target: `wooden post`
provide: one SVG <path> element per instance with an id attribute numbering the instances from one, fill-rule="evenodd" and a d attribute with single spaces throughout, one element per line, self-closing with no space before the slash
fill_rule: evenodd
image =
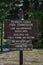
<path id="1" fill-rule="evenodd" d="M 20 65 L 23 65 L 23 51 L 20 51 Z"/>

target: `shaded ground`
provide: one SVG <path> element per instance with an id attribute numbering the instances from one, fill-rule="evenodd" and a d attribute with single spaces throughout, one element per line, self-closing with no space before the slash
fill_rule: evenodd
<path id="1" fill-rule="evenodd" d="M 33 50 L 31 51 L 23 51 L 23 65 L 43 65 L 43 50 Z M 0 55 L 0 65 L 19 65 L 19 51 L 11 51 L 13 52 L 9 52 L 1 54 Z"/>

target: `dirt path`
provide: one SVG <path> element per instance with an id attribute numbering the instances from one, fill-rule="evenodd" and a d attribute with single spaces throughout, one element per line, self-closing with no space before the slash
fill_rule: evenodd
<path id="1" fill-rule="evenodd" d="M 31 51 L 23 51 L 23 65 L 43 65 L 43 50 L 33 50 Z M 9 52 L 1 54 L 0 55 L 0 65 L 19 65 L 19 51 L 12 51 L 14 52 Z"/>

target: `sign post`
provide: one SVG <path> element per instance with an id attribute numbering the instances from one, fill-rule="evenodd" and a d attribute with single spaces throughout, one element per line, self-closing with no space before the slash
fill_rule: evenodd
<path id="1" fill-rule="evenodd" d="M 23 51 L 20 51 L 20 65 L 23 65 Z"/>
<path id="2" fill-rule="evenodd" d="M 36 39 L 38 36 L 37 32 L 38 34 L 38 26 L 37 21 L 33 21 L 25 20 L 23 18 L 23 13 L 22 15 L 23 11 L 18 12 L 21 14 L 18 16 L 21 16 L 19 20 L 5 20 L 4 25 L 4 38 L 6 39 L 10 39 L 11 40 L 10 49 L 11 50 L 19 50 L 20 52 L 20 65 L 23 65 L 23 50 L 32 50 L 33 46 L 32 45 L 32 41 L 31 43 L 32 39 Z M 21 9 L 20 8 L 20 10 L 21 10 Z"/>
<path id="3" fill-rule="evenodd" d="M 5 20 L 4 27 L 4 35 L 5 39 L 10 39 L 11 40 L 10 49 L 11 50 L 19 50 L 20 52 L 20 65 L 23 65 L 23 50 L 32 50 L 33 46 L 32 45 L 32 41 L 31 43 L 32 39 L 36 39 L 38 36 L 37 37 L 38 28 L 37 21 L 32 21 L 34 22 L 26 20 L 21 21 L 23 20 L 10 20 L 12 21 L 7 20 L 6 22 Z"/>

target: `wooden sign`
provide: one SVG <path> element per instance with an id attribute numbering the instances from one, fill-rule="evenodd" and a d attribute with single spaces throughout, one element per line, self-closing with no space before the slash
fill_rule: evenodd
<path id="1" fill-rule="evenodd" d="M 32 44 L 31 41 L 32 39 L 36 39 L 38 36 L 38 22 L 37 21 L 33 21 L 23 20 L 6 20 L 4 23 L 4 38 L 6 39 L 10 39 L 11 40 L 11 44 L 10 47 L 15 50 L 30 50 L 28 49 L 32 48 Z"/>

